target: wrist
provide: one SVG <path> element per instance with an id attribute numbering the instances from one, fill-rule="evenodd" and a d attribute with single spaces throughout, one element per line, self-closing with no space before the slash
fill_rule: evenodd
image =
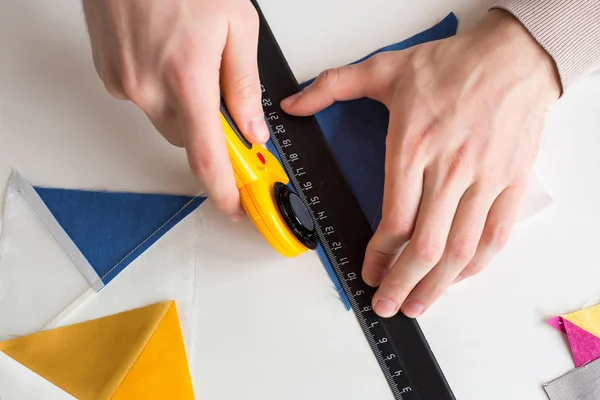
<path id="1" fill-rule="evenodd" d="M 554 61 L 547 51 L 541 46 L 521 23 L 509 13 L 503 10 L 491 10 L 483 20 L 470 31 L 472 40 L 477 42 L 473 44 L 480 52 L 479 56 L 498 64 L 502 68 L 515 84 L 521 81 L 529 81 L 537 86 L 540 96 L 549 103 L 559 98 L 562 92 L 560 77 Z"/>

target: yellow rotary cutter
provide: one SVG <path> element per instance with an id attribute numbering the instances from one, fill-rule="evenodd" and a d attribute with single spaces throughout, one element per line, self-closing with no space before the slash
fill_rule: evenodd
<path id="1" fill-rule="evenodd" d="M 286 257 L 295 257 L 307 251 L 316 249 L 318 242 L 314 221 L 306 205 L 299 196 L 288 187 L 289 178 L 277 159 L 265 147 L 250 144 L 241 133 L 222 102 L 221 107 L 221 120 L 226 136 L 229 154 L 233 167 L 237 186 L 240 192 L 242 205 L 255 226 L 273 248 Z"/>

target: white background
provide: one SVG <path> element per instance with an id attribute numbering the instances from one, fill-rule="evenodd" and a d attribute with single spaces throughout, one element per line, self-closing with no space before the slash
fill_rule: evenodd
<path id="1" fill-rule="evenodd" d="M 545 318 L 577 310 L 600 300 L 599 245 L 600 205 L 600 76 L 583 79 L 551 109 L 536 171 L 555 201 L 549 209 L 518 226 L 508 246 L 482 275 L 457 285 L 419 321 L 458 399 L 545 399 L 541 384 L 567 372 L 573 365 L 564 338 L 543 323 Z M 221 218 L 208 206 L 200 210 L 210 234 L 200 247 L 204 250 L 199 287 L 197 333 L 192 364 L 198 397 L 208 399 L 257 398 L 389 398 L 389 393 L 350 313 L 343 312 L 314 254 L 294 260 L 280 260 L 261 240 L 248 223 L 236 227 Z M 79 3 L 75 1 L 0 0 L 0 162 L 16 166 L 32 183 L 63 187 L 194 194 L 200 188 L 189 173 L 183 152 L 168 146 L 138 110 L 105 94 L 94 70 Z M 348 63 L 382 46 L 401 40 L 432 25 L 454 10 L 464 29 L 485 13 L 489 1 L 310 0 L 264 0 L 260 2 L 298 80 L 311 78 L 324 68 Z"/>

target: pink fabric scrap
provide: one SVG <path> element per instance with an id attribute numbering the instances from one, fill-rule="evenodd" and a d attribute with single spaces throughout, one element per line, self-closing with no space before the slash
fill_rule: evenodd
<path id="1" fill-rule="evenodd" d="M 568 339 L 569 344 L 576 368 L 578 368 L 590 362 L 600 358 L 600 339 L 587 331 L 559 316 L 547 320 L 548 324 L 558 330 L 566 334 Z"/>

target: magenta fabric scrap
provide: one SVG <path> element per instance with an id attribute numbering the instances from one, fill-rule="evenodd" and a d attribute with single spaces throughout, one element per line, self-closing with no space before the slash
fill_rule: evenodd
<path id="1" fill-rule="evenodd" d="M 578 368 L 590 362 L 600 358 L 600 338 L 597 337 L 560 316 L 548 320 L 547 323 L 556 329 L 566 334 L 568 339 L 569 344 L 575 365 Z"/>

